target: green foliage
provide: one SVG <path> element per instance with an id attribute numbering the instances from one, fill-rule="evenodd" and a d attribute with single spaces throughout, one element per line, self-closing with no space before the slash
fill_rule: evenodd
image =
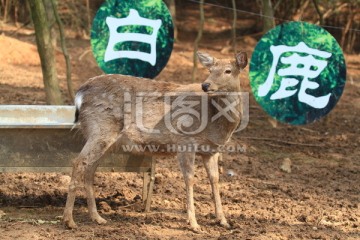
<path id="1" fill-rule="evenodd" d="M 105 73 L 112 74 L 119 73 L 127 75 L 132 75 L 140 77 L 153 78 L 165 67 L 171 54 L 173 46 L 173 26 L 172 19 L 165 4 L 160 0 L 139 0 L 135 1 L 115 0 L 107 0 L 99 9 L 94 19 L 91 32 L 91 42 L 92 48 L 95 58 L 102 69 Z M 131 8 L 137 10 L 140 16 L 146 18 L 155 20 L 162 19 L 162 24 L 157 36 L 157 44 L 156 42 L 157 56 L 156 65 L 152 66 L 148 63 L 140 60 L 123 58 L 110 61 L 105 64 L 104 57 L 110 33 L 105 21 L 106 17 L 111 16 L 118 18 L 126 18 L 129 14 Z M 143 52 L 150 52 L 150 47 L 148 44 L 136 42 L 124 42 L 116 45 L 114 50 L 137 50 Z M 150 27 L 130 25 L 121 27 L 117 31 L 121 33 L 130 32 L 149 34 L 154 30 Z"/>
<path id="2" fill-rule="evenodd" d="M 342 51 L 335 39 L 324 29 L 308 23 L 302 22 L 291 22 L 280 25 L 267 33 L 258 43 L 252 56 L 250 67 L 250 72 L 251 86 L 255 97 L 257 101 L 269 115 L 280 121 L 296 125 L 305 124 L 313 122 L 331 111 L 336 104 L 342 94 L 346 79 L 346 69 L 345 62 Z M 263 84 L 267 78 L 273 61 L 273 56 L 270 50 L 270 46 L 276 46 L 280 45 L 295 46 L 303 40 L 308 47 L 319 50 L 328 52 L 332 54 L 330 58 L 326 59 L 328 63 L 327 67 L 314 79 L 309 80 L 320 85 L 317 89 L 307 89 L 306 93 L 313 96 L 318 97 L 331 93 L 330 101 L 325 108 L 321 109 L 314 108 L 298 100 L 298 94 L 303 76 L 288 76 L 296 79 L 300 81 L 296 86 L 288 89 L 293 90 L 298 89 L 297 93 L 289 97 L 276 100 L 270 100 L 271 95 L 277 91 L 283 78 L 277 74 L 279 69 L 287 68 L 289 66 L 279 62 L 277 65 L 273 84 L 269 93 L 264 97 L 258 97 L 258 87 Z M 285 52 L 281 57 L 286 56 Z"/>

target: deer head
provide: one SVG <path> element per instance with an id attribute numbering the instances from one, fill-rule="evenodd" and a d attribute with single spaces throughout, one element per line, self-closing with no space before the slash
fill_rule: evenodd
<path id="1" fill-rule="evenodd" d="M 206 80 L 202 83 L 202 87 L 203 91 L 210 93 L 215 92 L 229 92 L 240 91 L 240 82 L 239 77 L 240 71 L 246 67 L 248 61 L 247 58 L 247 54 L 244 52 L 240 52 L 235 55 L 235 59 L 218 59 L 206 53 L 197 52 L 197 54 L 202 65 L 209 70 L 210 74 Z"/>

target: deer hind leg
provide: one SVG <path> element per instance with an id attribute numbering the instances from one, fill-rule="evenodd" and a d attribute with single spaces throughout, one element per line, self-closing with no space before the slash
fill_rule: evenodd
<path id="1" fill-rule="evenodd" d="M 195 153 L 178 153 L 177 156 L 180 166 L 185 182 L 186 188 L 187 206 L 187 210 L 188 220 L 190 224 L 192 230 L 196 231 L 197 232 L 201 231 L 201 229 L 197 222 L 195 215 L 194 199 L 193 195 L 194 175 L 194 169 Z"/>
<path id="2" fill-rule="evenodd" d="M 98 213 L 96 207 L 94 193 L 93 188 L 94 176 L 96 169 L 98 165 L 98 161 L 101 157 L 108 149 L 117 139 L 117 137 L 106 136 L 106 138 L 96 139 L 98 138 L 89 138 L 84 147 L 79 155 L 75 160 L 73 164 L 73 168 L 71 181 L 69 187 L 67 199 L 65 208 L 64 213 L 63 220 L 66 226 L 70 228 L 75 228 L 77 227 L 73 219 L 73 211 L 74 203 L 76 195 L 76 189 L 82 184 L 84 184 L 85 189 L 87 197 L 88 209 L 91 219 L 96 222 L 100 224 L 107 223 Z"/>
<path id="3" fill-rule="evenodd" d="M 69 228 L 76 228 L 77 226 L 73 219 L 73 211 L 76 194 L 76 190 L 79 185 L 81 181 L 81 173 L 84 171 L 80 168 L 82 168 L 81 163 L 83 159 L 80 154 L 77 158 L 73 160 L 73 164 L 72 175 L 68 190 L 67 200 L 66 203 L 63 216 L 63 221 L 65 225 Z"/>
<path id="4" fill-rule="evenodd" d="M 85 171 L 84 182 L 84 186 L 87 198 L 88 211 L 90 216 L 91 220 L 99 224 L 105 224 L 107 221 L 100 216 L 97 210 L 94 192 L 94 185 L 93 187 L 94 182 L 94 178 L 95 172 L 99 164 L 98 165 L 99 161 L 93 163 L 86 166 Z"/>
<path id="5" fill-rule="evenodd" d="M 227 221 L 223 212 L 220 194 L 219 191 L 219 176 L 218 163 L 219 153 L 217 153 L 213 155 L 203 155 L 203 162 L 210 181 L 211 186 L 215 205 L 216 218 L 219 220 L 221 225 L 227 228 L 230 228 L 230 226 L 227 222 Z"/>

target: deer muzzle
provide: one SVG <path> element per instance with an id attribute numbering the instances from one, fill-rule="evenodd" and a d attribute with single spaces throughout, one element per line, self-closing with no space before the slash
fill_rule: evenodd
<path id="1" fill-rule="evenodd" d="M 210 85 L 212 84 L 209 83 L 202 83 L 201 87 L 202 85 L 202 89 L 204 92 L 208 92 L 209 90 Z"/>

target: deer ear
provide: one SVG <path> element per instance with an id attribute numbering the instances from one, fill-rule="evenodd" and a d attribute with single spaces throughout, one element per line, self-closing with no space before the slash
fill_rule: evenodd
<path id="1" fill-rule="evenodd" d="M 197 56 L 198 56 L 200 62 L 204 67 L 209 68 L 212 66 L 213 66 L 214 62 L 214 58 L 208 54 L 206 53 L 197 52 Z"/>
<path id="2" fill-rule="evenodd" d="M 236 54 L 235 59 L 236 57 L 236 62 L 237 66 L 241 69 L 244 69 L 247 65 L 248 61 L 247 57 L 247 53 L 245 52 L 240 52 Z"/>

